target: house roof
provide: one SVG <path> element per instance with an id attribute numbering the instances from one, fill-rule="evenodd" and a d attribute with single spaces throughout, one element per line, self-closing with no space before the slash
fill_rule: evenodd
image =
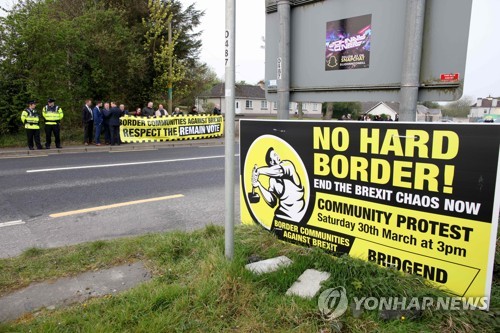
<path id="1" fill-rule="evenodd" d="M 500 97 L 489 97 L 487 98 L 481 98 L 481 106 L 479 107 L 492 107 L 493 105 L 493 100 L 496 99 L 497 101 L 500 100 Z M 470 107 L 478 107 L 477 102 Z"/>
<path id="2" fill-rule="evenodd" d="M 399 110 L 399 103 L 395 102 L 362 102 L 361 104 L 362 108 L 362 112 L 363 114 L 368 113 L 377 107 L 382 104 L 384 104 L 391 109 L 396 112 L 400 111 Z"/>
<path id="3" fill-rule="evenodd" d="M 235 98 L 244 99 L 258 99 L 265 100 L 265 91 L 259 86 L 235 84 Z M 210 89 L 200 94 L 198 97 L 207 98 L 218 98 L 225 97 L 225 83 L 221 83 L 214 86 Z"/>
<path id="4" fill-rule="evenodd" d="M 368 113 L 379 106 L 379 105 L 383 104 L 385 105 L 394 111 L 394 112 L 399 113 L 399 106 L 400 106 L 398 102 L 363 102 L 362 104 L 361 102 L 362 108 L 362 112 L 363 114 Z M 423 105 L 418 104 L 420 105 L 417 105 L 417 114 L 422 114 L 441 115 L 441 109 L 430 109 Z"/>

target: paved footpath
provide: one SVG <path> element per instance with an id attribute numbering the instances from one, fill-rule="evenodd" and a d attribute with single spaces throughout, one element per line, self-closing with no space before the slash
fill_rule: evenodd
<path id="1" fill-rule="evenodd" d="M 151 279 L 151 275 L 141 262 L 132 263 L 103 270 L 87 272 L 74 277 L 62 278 L 55 281 L 34 283 L 25 288 L 6 295 L 0 298 L 0 322 L 4 322 L 16 319 L 27 313 L 35 311 L 44 308 L 51 310 L 64 306 L 79 302 L 83 302 L 89 298 L 115 294 L 120 291 L 124 291 Z"/>

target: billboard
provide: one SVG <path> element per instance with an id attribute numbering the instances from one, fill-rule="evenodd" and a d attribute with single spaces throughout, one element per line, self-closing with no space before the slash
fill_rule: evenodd
<path id="1" fill-rule="evenodd" d="M 301 245 L 321 248 L 334 255 L 347 254 L 404 272 L 416 274 L 454 295 L 462 297 L 488 297 L 490 292 L 500 204 L 500 179 L 499 172 L 500 126 L 493 124 L 472 124 L 462 125 L 385 122 L 358 122 L 262 121 L 240 120 L 240 149 L 241 217 L 244 224 L 257 224 L 277 235 L 280 239 Z"/>
<path id="2" fill-rule="evenodd" d="M 366 101 L 398 101 L 402 77 L 407 1 L 395 0 L 325 0 L 301 5 L 292 1 L 290 41 L 290 100 L 306 102 Z M 418 101 L 436 101 L 455 100 L 461 98 L 464 77 L 472 0 L 427 0 L 426 5 L 419 93 Z M 276 83 L 278 70 L 279 18 L 274 1 L 268 1 L 266 20 L 266 65 L 265 70 L 266 98 L 271 101 L 276 101 L 277 97 Z M 458 80 L 441 80 L 442 73 L 453 73 Z"/>

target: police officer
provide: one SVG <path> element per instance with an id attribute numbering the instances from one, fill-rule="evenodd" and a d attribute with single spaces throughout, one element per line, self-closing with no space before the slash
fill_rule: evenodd
<path id="1" fill-rule="evenodd" d="M 28 107 L 23 111 L 21 115 L 21 119 L 25 127 L 27 135 L 27 141 L 29 149 L 32 150 L 34 149 L 33 139 L 38 149 L 42 149 L 42 146 L 40 140 L 39 113 L 35 109 L 37 103 L 33 100 L 28 102 Z"/>
<path id="2" fill-rule="evenodd" d="M 49 97 L 48 103 L 42 110 L 42 115 L 45 120 L 45 129 L 46 141 L 45 145 L 46 149 L 50 149 L 51 143 L 51 139 L 52 133 L 54 133 L 55 143 L 57 148 L 62 148 L 60 142 L 60 122 L 63 117 L 63 112 L 61 107 L 54 105 L 55 99 Z"/>

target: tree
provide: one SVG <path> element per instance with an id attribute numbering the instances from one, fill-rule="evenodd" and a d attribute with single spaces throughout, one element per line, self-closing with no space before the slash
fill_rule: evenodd
<path id="1" fill-rule="evenodd" d="M 48 97 L 56 98 L 59 105 L 66 111 L 64 119 L 65 126 L 79 123 L 81 105 L 85 98 L 116 100 L 131 106 L 141 105 L 155 96 L 159 99 L 163 99 L 169 82 L 176 78 L 175 103 L 194 102 L 194 96 L 216 81 L 216 76 L 211 69 L 198 59 L 201 46 L 201 32 L 194 32 L 203 14 L 192 5 L 183 10 L 180 0 L 35 0 L 19 0 L 6 17 L 0 18 L 0 110 L 3 114 L 0 133 L 14 133 L 20 126 L 19 113 L 25 106 L 27 100 L 34 98 L 44 103 Z M 168 31 L 164 22 L 171 22 L 173 42 L 168 44 Z M 174 69 L 170 77 L 167 70 L 172 59 Z M 157 7 L 148 8 L 149 3 Z"/>
<path id="2" fill-rule="evenodd" d="M 345 115 L 350 114 L 352 119 L 357 119 L 361 113 L 362 107 L 359 102 L 331 102 L 324 104 L 322 108 L 322 112 L 324 116 L 324 119 L 330 119 L 334 118 L 341 119 Z"/>
<path id="3" fill-rule="evenodd" d="M 444 116 L 453 117 L 466 117 L 468 116 L 470 112 L 470 108 L 474 101 L 473 97 L 467 96 L 463 96 L 462 98 L 457 101 L 449 103 L 443 107 L 443 108 L 442 112 Z"/>
<path id="4" fill-rule="evenodd" d="M 179 29 L 172 33 L 172 23 L 173 19 L 172 2 L 165 2 L 161 0 L 149 0 L 148 4 L 149 10 L 149 17 L 143 20 L 143 25 L 147 28 L 145 38 L 145 48 L 151 55 L 154 70 L 153 85 L 153 95 L 155 99 L 167 100 L 167 87 L 170 89 L 183 79 L 186 74 L 186 67 L 183 61 L 176 56 L 175 51 L 175 47 L 180 35 Z"/>
<path id="5" fill-rule="evenodd" d="M 430 109 L 440 109 L 441 107 L 441 105 L 439 103 L 430 101 L 428 101 L 421 103 L 421 104 Z"/>

